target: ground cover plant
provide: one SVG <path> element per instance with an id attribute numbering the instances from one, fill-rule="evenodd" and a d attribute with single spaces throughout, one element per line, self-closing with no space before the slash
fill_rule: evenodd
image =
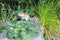
<path id="1" fill-rule="evenodd" d="M 39 28 L 37 28 L 34 26 L 34 21 L 21 21 L 20 23 L 17 22 L 18 15 L 17 15 L 20 9 L 19 8 L 20 8 L 20 6 L 18 6 L 17 10 L 13 10 L 13 9 L 11 9 L 11 7 L 8 5 L 8 7 L 6 8 L 6 6 L 5 6 L 6 4 L 1 3 L 1 20 L 0 20 L 0 33 L 2 33 L 3 36 L 7 36 L 8 38 L 10 38 L 10 39 L 16 39 L 16 40 L 27 40 L 33 36 L 35 36 L 38 35 L 40 33 L 40 29 Z M 6 10 L 6 9 L 8 9 Z M 4 24 L 4 25 L 3 24 Z"/>

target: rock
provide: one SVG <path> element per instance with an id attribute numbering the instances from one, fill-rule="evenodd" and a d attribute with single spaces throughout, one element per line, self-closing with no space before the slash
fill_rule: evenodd
<path id="1" fill-rule="evenodd" d="M 2 33 L 1 35 L 0 33 L 0 40 L 10 40 L 6 37 L 3 37 Z"/>
<path id="2" fill-rule="evenodd" d="M 37 18 L 39 17 L 34 17 L 29 20 L 33 20 L 35 22 L 34 25 L 39 28 L 40 28 L 41 32 L 40 35 L 38 35 L 34 37 L 33 37 L 30 39 L 28 40 L 44 40 L 44 36 L 43 38 L 44 33 L 44 29 L 39 19 Z"/>
<path id="3" fill-rule="evenodd" d="M 44 38 L 40 36 L 35 36 L 37 37 L 33 37 L 30 39 L 28 40 L 44 40 Z"/>

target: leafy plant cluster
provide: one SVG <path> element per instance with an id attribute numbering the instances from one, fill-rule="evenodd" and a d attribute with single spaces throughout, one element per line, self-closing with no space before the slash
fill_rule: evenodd
<path id="1" fill-rule="evenodd" d="M 18 16 L 17 14 L 22 10 L 24 12 L 23 10 L 25 10 L 25 9 L 21 8 L 21 5 L 18 4 L 18 5 L 16 5 L 17 7 L 16 9 L 15 8 L 13 9 L 11 6 L 11 5 L 6 4 L 5 2 L 3 3 L 2 2 L 0 3 L 0 7 L 1 7 L 1 13 L 0 14 L 1 17 L 0 17 L 0 33 L 2 33 L 3 36 L 7 36 L 8 38 L 10 38 L 10 39 L 16 39 L 16 40 L 27 40 L 33 36 L 35 36 L 38 35 L 40 33 L 40 29 L 39 28 L 37 28 L 34 26 L 34 22 L 33 21 L 28 21 L 27 23 L 26 21 L 22 21 L 19 23 L 17 22 Z M 25 12 L 27 11 L 27 7 Z M 31 10 L 30 11 L 31 12 Z M 19 1 L 18 1 L 19 2 Z M 23 3 L 22 4 L 23 4 Z M 14 7 L 14 6 L 13 6 Z M 25 6 L 24 6 L 25 7 Z M 28 13 L 28 12 L 27 13 Z M 3 25 L 4 24 L 4 25 Z"/>
<path id="2" fill-rule="evenodd" d="M 18 15 L 17 15 L 22 9 L 20 11 L 21 6 L 19 5 L 18 5 L 16 10 L 15 10 L 10 7 L 11 6 L 5 3 L 0 3 L 1 12 L 0 15 L 1 16 L 0 19 L 0 34 L 1 32 L 3 36 L 6 36 L 11 39 L 22 40 L 27 40 L 33 36 L 35 36 L 39 34 L 40 33 L 40 29 L 35 27 L 34 24 L 34 22 L 32 21 L 26 21 L 28 22 L 24 21 L 21 21 L 19 24 L 17 21 Z"/>
<path id="3" fill-rule="evenodd" d="M 7 36 L 8 38 L 10 38 L 10 39 L 16 39 L 16 40 L 27 40 L 30 39 L 31 37 L 33 37 L 33 36 L 37 36 L 38 34 L 40 34 L 40 29 L 34 26 L 34 22 L 33 21 L 28 21 L 27 23 L 26 21 L 21 21 L 19 23 L 11 20 L 6 22 L 5 23 L 7 23 L 6 27 L 1 29 L 1 32 L 3 36 Z M 9 25 L 8 28 L 6 28 L 8 24 Z M 3 22 L 4 23 L 4 22 Z M 3 27 L 3 26 L 2 27 Z"/>

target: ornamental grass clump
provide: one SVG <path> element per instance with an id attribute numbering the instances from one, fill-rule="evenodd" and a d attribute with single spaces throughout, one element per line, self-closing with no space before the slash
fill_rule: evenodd
<path id="1" fill-rule="evenodd" d="M 48 38 L 45 40 L 52 40 L 49 38 L 55 39 L 55 37 L 57 38 L 59 37 L 56 37 L 58 35 L 60 34 L 60 30 L 59 32 L 60 28 L 59 25 L 60 27 L 60 22 L 57 15 L 58 11 L 57 13 L 57 9 L 58 5 L 57 7 L 59 1 L 51 0 L 46 1 L 48 0 L 40 0 L 38 4 L 38 12 L 39 16 L 38 16 L 42 23 L 44 27 L 46 36 L 44 37 Z M 56 35 L 54 38 L 53 36 L 55 35 L 51 35 L 54 34 L 57 33 Z"/>

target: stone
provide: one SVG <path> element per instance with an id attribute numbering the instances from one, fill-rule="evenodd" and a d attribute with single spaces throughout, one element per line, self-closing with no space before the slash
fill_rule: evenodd
<path id="1" fill-rule="evenodd" d="M 40 34 L 36 36 L 29 39 L 30 40 L 44 40 L 44 35 L 43 37 L 44 33 L 44 29 L 39 19 L 37 18 L 39 17 L 34 17 L 29 20 L 33 20 L 35 22 L 34 25 L 39 28 L 40 28 L 41 32 Z"/>

